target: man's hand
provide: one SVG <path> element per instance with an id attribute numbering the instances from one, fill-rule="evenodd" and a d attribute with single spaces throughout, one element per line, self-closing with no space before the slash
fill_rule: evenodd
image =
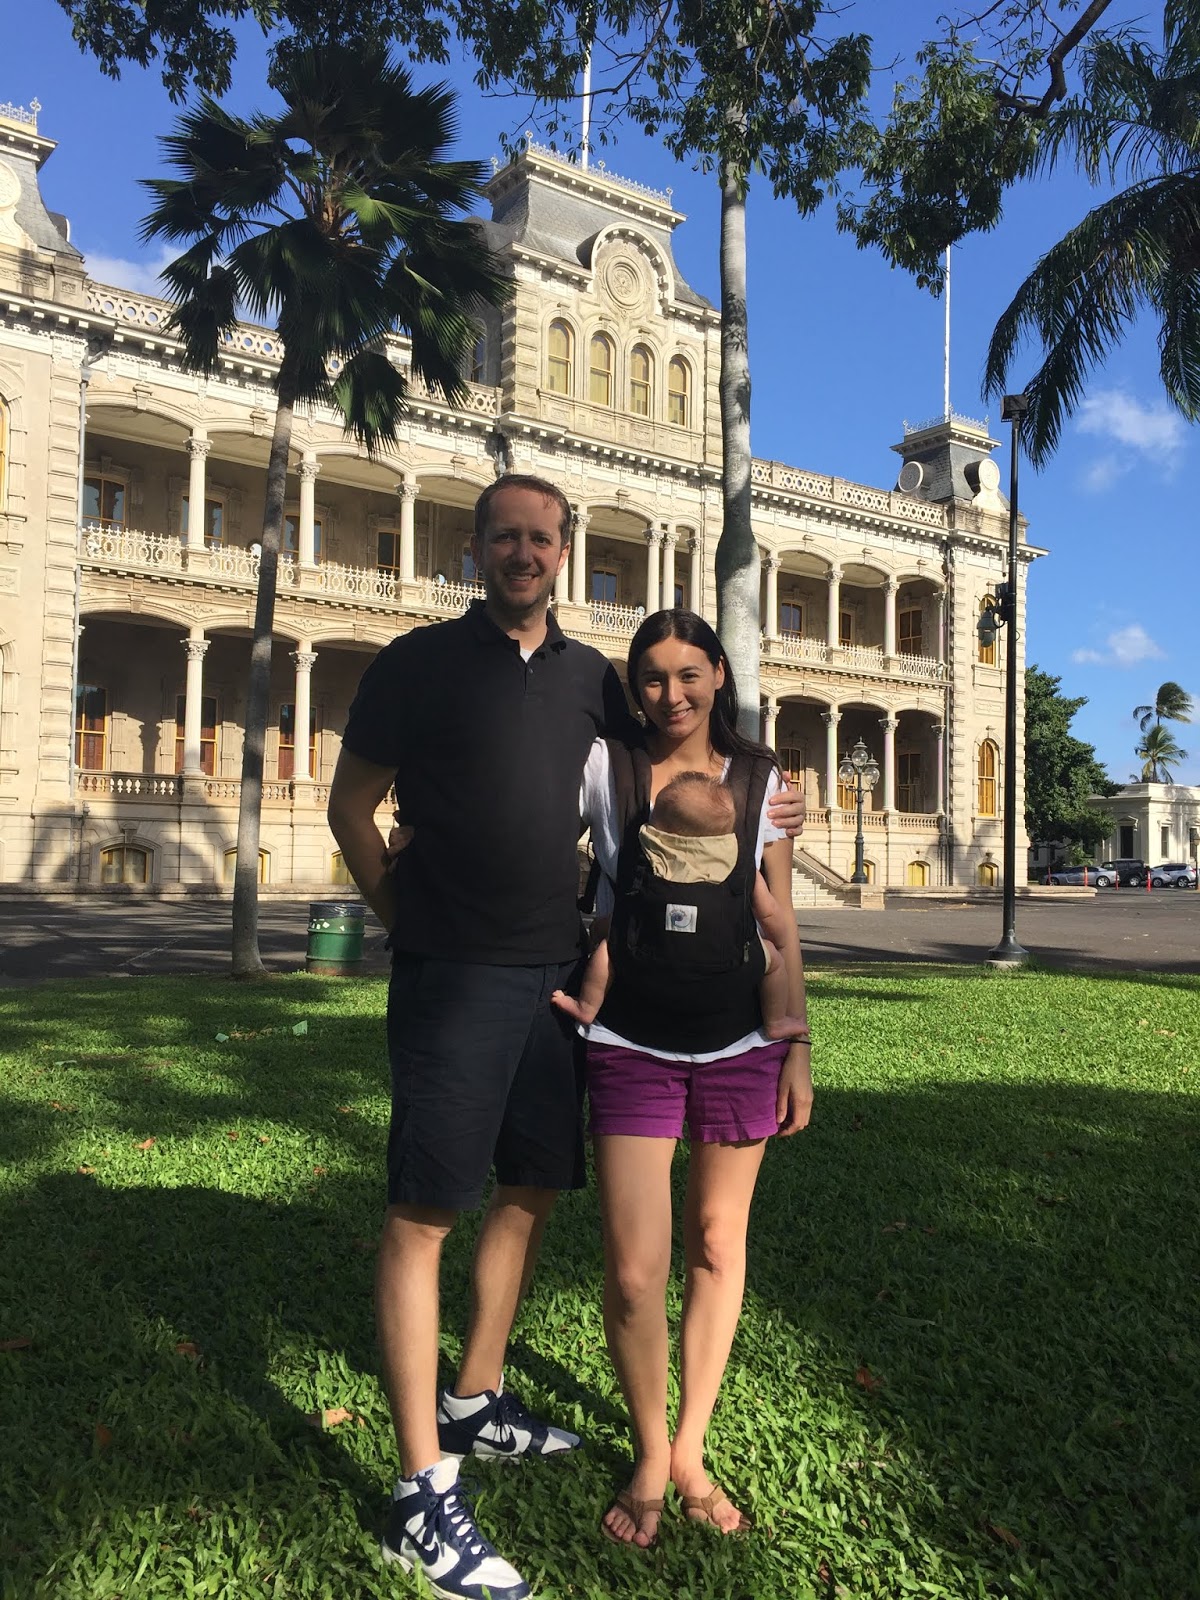
<path id="1" fill-rule="evenodd" d="M 805 820 L 806 810 L 803 791 L 789 787 L 785 778 L 780 792 L 770 797 L 768 804 L 768 815 L 771 825 L 786 832 L 788 838 L 794 838 L 802 832 Z"/>
<path id="2" fill-rule="evenodd" d="M 401 824 L 398 815 L 388 834 L 384 854 L 384 861 L 389 870 L 399 855 L 413 840 L 415 829 L 410 825 Z"/>

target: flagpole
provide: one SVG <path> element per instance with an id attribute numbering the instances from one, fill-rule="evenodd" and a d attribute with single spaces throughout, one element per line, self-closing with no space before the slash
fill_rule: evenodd
<path id="1" fill-rule="evenodd" d="M 945 316 L 944 347 L 944 416 L 948 422 L 951 417 L 950 384 L 951 291 L 951 247 L 946 248 L 944 284 Z"/>
<path id="2" fill-rule="evenodd" d="M 584 57 L 582 93 L 582 112 L 580 162 L 581 168 L 587 170 L 589 162 L 590 121 L 591 113 L 591 48 L 589 43 Z"/>

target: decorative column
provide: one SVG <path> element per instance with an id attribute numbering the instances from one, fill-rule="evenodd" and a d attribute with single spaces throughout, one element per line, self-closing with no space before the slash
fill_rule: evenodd
<path id="1" fill-rule="evenodd" d="M 936 813 L 942 816 L 945 812 L 945 750 L 944 741 L 946 728 L 940 724 L 933 727 L 935 738 L 935 759 Z"/>
<path id="2" fill-rule="evenodd" d="M 295 665 L 293 779 L 306 782 L 313 778 L 310 765 L 311 674 L 318 655 L 310 649 L 308 640 L 301 639 L 291 657 Z"/>
<path id="3" fill-rule="evenodd" d="M 402 581 L 412 582 L 415 577 L 415 501 L 419 493 L 418 485 L 406 477 L 396 485 L 396 491 L 400 499 L 400 576 Z"/>
<path id="4" fill-rule="evenodd" d="M 895 734 L 898 724 L 897 717 L 888 716 L 879 720 L 879 724 L 884 731 L 883 775 L 884 783 L 884 811 L 889 814 L 895 810 L 896 794 Z"/>
<path id="5" fill-rule="evenodd" d="M 689 608 L 698 615 L 702 615 L 703 601 L 703 548 L 701 535 L 697 532 L 692 534 L 688 546 L 690 554 L 689 585 Z"/>
<path id="6" fill-rule="evenodd" d="M 305 453 L 299 464 L 299 517 L 297 551 L 298 563 L 301 569 L 310 569 L 316 566 L 315 541 L 315 481 L 321 466 L 310 453 Z"/>
<path id="7" fill-rule="evenodd" d="M 842 568 L 832 565 L 827 573 L 828 591 L 827 644 L 830 650 L 838 649 L 840 637 L 840 584 L 842 576 Z"/>
<path id="8" fill-rule="evenodd" d="M 189 637 L 182 641 L 186 656 L 183 769 L 184 776 L 203 777 L 201 761 L 202 707 L 203 689 L 203 660 L 210 643 L 204 636 L 202 629 L 195 627 L 190 630 Z"/>
<path id="9" fill-rule="evenodd" d="M 832 707 L 821 715 L 827 729 L 826 750 L 826 805 L 832 811 L 838 809 L 838 783 L 837 776 L 839 764 L 837 745 L 837 730 L 842 714 L 837 707 Z"/>
<path id="10" fill-rule="evenodd" d="M 890 658 L 896 656 L 897 620 L 897 598 L 898 584 L 895 578 L 888 577 L 883 584 L 884 598 L 884 639 L 883 652 L 885 657 Z"/>
<path id="11" fill-rule="evenodd" d="M 590 604 L 588 585 L 587 534 L 590 517 L 586 510 L 575 510 L 573 522 L 571 598 L 576 605 L 582 606 Z"/>
<path id="12" fill-rule="evenodd" d="M 763 711 L 763 742 L 773 751 L 776 747 L 776 737 L 777 721 L 780 708 L 778 700 L 773 697 L 769 696 L 765 699 Z"/>
<path id="13" fill-rule="evenodd" d="M 648 615 L 660 609 L 659 580 L 659 548 L 663 535 L 652 525 L 646 528 L 644 536 L 647 544 L 646 597 L 645 607 Z"/>
<path id="14" fill-rule="evenodd" d="M 781 566 L 781 558 L 773 553 L 769 553 L 763 562 L 766 570 L 765 635 L 769 644 L 778 638 L 779 628 L 778 574 Z"/>
<path id="15" fill-rule="evenodd" d="M 947 659 L 946 644 L 946 591 L 943 586 L 936 591 L 935 633 L 936 649 L 936 659 L 944 663 Z"/>
<path id="16" fill-rule="evenodd" d="M 187 442 L 189 461 L 188 511 L 187 528 L 182 541 L 185 547 L 199 549 L 204 548 L 206 516 L 206 461 L 211 449 L 211 444 L 202 428 L 195 428 Z"/>
<path id="17" fill-rule="evenodd" d="M 661 536 L 662 542 L 662 559 L 661 604 L 664 608 L 673 608 L 675 603 L 675 553 L 678 540 L 678 530 L 664 526 Z"/>

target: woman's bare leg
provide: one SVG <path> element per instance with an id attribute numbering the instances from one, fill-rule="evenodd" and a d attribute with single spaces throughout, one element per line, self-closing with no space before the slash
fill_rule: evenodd
<path id="1" fill-rule="evenodd" d="M 635 1461 L 629 1492 L 637 1500 L 661 1499 L 671 1473 L 671 1450 L 666 1416 L 668 1357 L 665 1293 L 671 1259 L 671 1214 L 670 1171 L 675 1145 L 674 1139 L 600 1134 L 595 1139 L 595 1164 L 598 1178 L 605 1248 L 604 1320 L 608 1347 L 630 1415 Z M 645 1547 L 654 1539 L 658 1517 L 649 1511 L 638 1526 L 623 1508 L 612 1505 L 603 1523 L 613 1537 Z"/>
<path id="2" fill-rule="evenodd" d="M 671 1451 L 671 1477 L 680 1495 L 705 1496 L 714 1486 L 705 1469 L 705 1437 L 739 1319 L 745 1283 L 746 1238 L 750 1206 L 766 1141 L 744 1144 L 692 1143 L 684 1227 L 686 1273 L 681 1341 L 680 1411 Z M 741 1515 L 729 1501 L 716 1508 L 712 1518 L 723 1531 L 734 1531 Z"/>

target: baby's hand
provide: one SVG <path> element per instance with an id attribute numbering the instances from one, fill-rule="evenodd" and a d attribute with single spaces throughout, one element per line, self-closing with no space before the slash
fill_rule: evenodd
<path id="1" fill-rule="evenodd" d="M 403 825 L 396 823 L 389 832 L 384 853 L 385 865 L 392 866 L 400 854 L 411 842 L 414 836 L 415 829 L 409 825 Z"/>
<path id="2" fill-rule="evenodd" d="M 560 989 L 551 994 L 551 1003 L 577 1024 L 588 1025 L 594 1020 L 595 1010 L 582 1005 L 578 998 L 570 996 Z"/>

